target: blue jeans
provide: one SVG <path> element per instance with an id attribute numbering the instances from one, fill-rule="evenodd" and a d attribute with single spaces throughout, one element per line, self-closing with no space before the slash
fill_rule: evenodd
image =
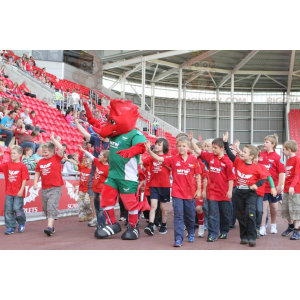
<path id="1" fill-rule="evenodd" d="M 208 203 L 206 198 L 204 201 L 204 204 L 202 208 L 204 213 L 204 225 L 207 229 L 208 227 Z"/>
<path id="2" fill-rule="evenodd" d="M 208 210 L 209 214 L 208 221 L 208 237 L 218 238 L 219 232 L 222 234 L 228 234 L 231 221 L 232 217 L 232 205 L 230 201 L 223 201 L 207 200 L 208 202 Z"/>
<path id="3" fill-rule="evenodd" d="M 89 179 L 88 188 L 88 192 L 89 196 L 94 196 L 94 190 L 93 192 L 91 188 L 92 184 L 94 175 L 96 167 L 95 166 L 93 162 L 92 161 L 92 166 L 90 167 L 92 167 Z"/>
<path id="4" fill-rule="evenodd" d="M 14 230 L 15 232 L 17 223 L 18 221 L 18 224 L 24 224 L 26 221 L 26 217 L 23 208 L 24 202 L 24 198 L 18 197 L 16 196 L 6 195 L 5 204 L 5 213 L 4 211 L 5 219 L 5 226 Z"/>
<path id="5" fill-rule="evenodd" d="M 11 131 L 7 131 L 9 130 L 2 129 L 0 133 L 0 135 L 6 135 L 7 137 L 6 136 L 5 146 L 7 146 L 8 147 L 10 143 L 12 138 L 14 135 L 15 134 Z"/>
<path id="6" fill-rule="evenodd" d="M 189 200 L 185 199 L 182 199 L 173 197 L 172 200 L 174 212 L 174 233 L 175 241 L 180 239 L 183 240 L 184 238 L 184 223 L 186 226 L 186 228 L 189 236 L 195 234 L 195 229 L 196 203 L 194 199 Z"/>
<path id="7" fill-rule="evenodd" d="M 79 111 L 79 107 L 80 109 L 79 104 L 75 104 L 74 107 L 75 110 Z"/>
<path id="8" fill-rule="evenodd" d="M 231 221 L 230 225 L 235 225 L 236 221 L 236 214 L 234 208 L 234 204 L 233 200 L 234 194 L 236 190 L 236 187 L 233 187 L 231 202 L 231 204 L 233 208 L 232 218 Z"/>
<path id="9" fill-rule="evenodd" d="M 94 204 L 97 216 L 97 222 L 99 225 L 103 224 L 103 226 L 106 222 L 106 219 L 104 215 L 103 210 L 100 206 L 100 198 L 101 194 L 96 192 L 94 192 Z"/>
<path id="10" fill-rule="evenodd" d="M 36 151 L 40 146 L 40 144 L 36 144 L 31 142 L 23 142 L 20 146 L 24 149 L 28 147 L 31 147 L 33 149 L 33 153 L 36 153 Z"/>
<path id="11" fill-rule="evenodd" d="M 257 196 L 256 205 L 256 228 L 259 229 L 260 229 L 261 224 L 262 220 L 263 212 L 263 197 L 259 196 Z"/>

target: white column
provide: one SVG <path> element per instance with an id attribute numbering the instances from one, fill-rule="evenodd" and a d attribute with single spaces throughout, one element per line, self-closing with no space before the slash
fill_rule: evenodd
<path id="1" fill-rule="evenodd" d="M 121 78 L 121 98 L 124 99 L 125 99 L 125 78 L 123 75 Z"/>
<path id="2" fill-rule="evenodd" d="M 153 82 L 151 82 L 151 112 L 154 116 L 155 112 L 155 83 Z"/>
<path id="3" fill-rule="evenodd" d="M 216 92 L 216 137 L 219 137 L 220 125 L 220 107 L 219 103 L 220 105 L 219 96 L 219 89 L 217 89 Z"/>
<path id="4" fill-rule="evenodd" d="M 253 142 L 254 138 L 253 140 L 254 124 L 254 91 L 252 88 L 251 93 L 251 140 L 250 138 L 251 144 L 255 143 Z"/>
<path id="5" fill-rule="evenodd" d="M 146 69 L 146 62 L 144 57 L 142 57 L 142 94 L 141 105 L 141 109 L 145 110 L 145 85 L 146 73 L 145 75 Z"/>
<path id="6" fill-rule="evenodd" d="M 182 68 L 179 69 L 178 87 L 178 128 L 181 132 L 181 121 L 182 105 Z"/>
<path id="7" fill-rule="evenodd" d="M 287 91 L 286 102 L 287 100 L 286 109 L 286 139 L 289 140 L 290 140 L 290 135 L 289 120 L 290 104 L 290 91 Z"/>
<path id="8" fill-rule="evenodd" d="M 187 107 L 186 91 L 187 88 L 185 84 L 183 88 L 183 103 L 184 107 L 183 116 L 183 132 L 186 132 L 187 115 L 186 113 Z"/>
<path id="9" fill-rule="evenodd" d="M 231 98 L 230 115 L 230 143 L 233 143 L 234 139 L 234 74 L 232 74 L 231 77 Z"/>

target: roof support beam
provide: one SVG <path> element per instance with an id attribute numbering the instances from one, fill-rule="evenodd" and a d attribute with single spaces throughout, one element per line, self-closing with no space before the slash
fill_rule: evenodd
<path id="1" fill-rule="evenodd" d="M 204 73 L 206 71 L 199 71 L 197 72 L 193 75 L 187 80 L 186 81 L 184 84 L 186 87 L 187 84 L 195 79 Z"/>
<path id="2" fill-rule="evenodd" d="M 295 57 L 295 50 L 292 50 L 291 55 L 290 65 L 288 79 L 287 96 L 289 97 L 290 92 L 292 83 L 293 76 L 293 72 Z"/>
<path id="3" fill-rule="evenodd" d="M 144 56 L 143 55 L 143 60 L 145 61 L 149 61 L 158 59 L 168 57 L 189 53 L 191 51 L 189 50 L 176 50 L 174 51 L 168 51 L 160 53 Z M 103 65 L 103 70 L 105 70 L 120 67 L 129 65 L 136 64 L 141 62 L 141 57 L 137 57 L 137 58 L 130 59 L 116 62 L 112 63 L 108 63 Z"/>
<path id="4" fill-rule="evenodd" d="M 282 86 L 286 88 L 287 90 L 287 86 L 286 86 L 273 78 L 265 74 L 263 75 L 270 79 Z"/>
<path id="5" fill-rule="evenodd" d="M 222 87 L 225 83 L 226 82 L 230 79 L 232 74 L 234 74 L 241 68 L 252 58 L 260 51 L 258 50 L 253 50 L 232 70 L 230 74 L 227 75 L 223 78 L 218 86 L 218 88 Z"/>
<path id="6" fill-rule="evenodd" d="M 157 82 L 161 80 L 174 73 L 179 71 L 179 68 L 173 68 L 159 75 L 154 78 L 153 82 Z"/>
<path id="7" fill-rule="evenodd" d="M 259 79 L 261 75 L 262 74 L 258 74 L 255 80 L 254 79 L 254 83 L 252 84 L 252 88 L 253 90 L 255 86 Z"/>
<path id="8" fill-rule="evenodd" d="M 253 75 L 250 75 L 246 77 L 236 80 L 235 79 L 235 83 L 238 82 L 239 82 L 252 77 L 256 75 L 255 74 L 251 74 Z M 229 85 L 229 83 L 224 84 L 227 85 Z"/>
<path id="9" fill-rule="evenodd" d="M 217 88 L 217 87 L 216 83 L 211 74 L 209 71 L 207 71 L 216 88 Z M 218 135 L 217 134 L 217 136 L 218 136 Z"/>
<path id="10" fill-rule="evenodd" d="M 220 50 L 209 50 L 211 51 L 204 52 L 197 56 L 192 58 L 186 62 L 182 63 L 180 66 L 180 68 L 184 68 L 192 66 L 197 62 L 201 61 L 211 56 L 216 53 L 220 52 Z"/>
<path id="11" fill-rule="evenodd" d="M 152 82 L 156 74 L 159 64 L 156 64 L 156 67 L 152 77 Z"/>

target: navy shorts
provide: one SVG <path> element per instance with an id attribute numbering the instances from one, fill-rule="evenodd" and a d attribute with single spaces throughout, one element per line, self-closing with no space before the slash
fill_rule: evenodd
<path id="1" fill-rule="evenodd" d="M 170 188 L 158 187 L 150 187 L 150 199 L 156 199 L 162 203 L 165 203 L 170 202 Z"/>
<path id="2" fill-rule="evenodd" d="M 282 195 L 280 194 L 275 197 L 273 197 L 271 193 L 266 193 L 264 196 L 263 202 L 264 201 L 269 201 L 269 203 L 274 204 L 272 203 L 277 203 L 277 202 L 282 200 Z"/>

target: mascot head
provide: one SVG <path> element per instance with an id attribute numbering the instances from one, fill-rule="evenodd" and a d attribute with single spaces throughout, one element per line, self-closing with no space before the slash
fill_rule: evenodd
<path id="1" fill-rule="evenodd" d="M 114 99 L 110 101 L 110 106 L 107 107 L 110 111 L 108 116 L 107 121 L 101 128 L 99 134 L 103 137 L 112 137 L 127 133 L 135 128 L 137 120 L 140 114 L 139 115 L 138 107 L 131 102 L 133 101 L 127 101 Z"/>

